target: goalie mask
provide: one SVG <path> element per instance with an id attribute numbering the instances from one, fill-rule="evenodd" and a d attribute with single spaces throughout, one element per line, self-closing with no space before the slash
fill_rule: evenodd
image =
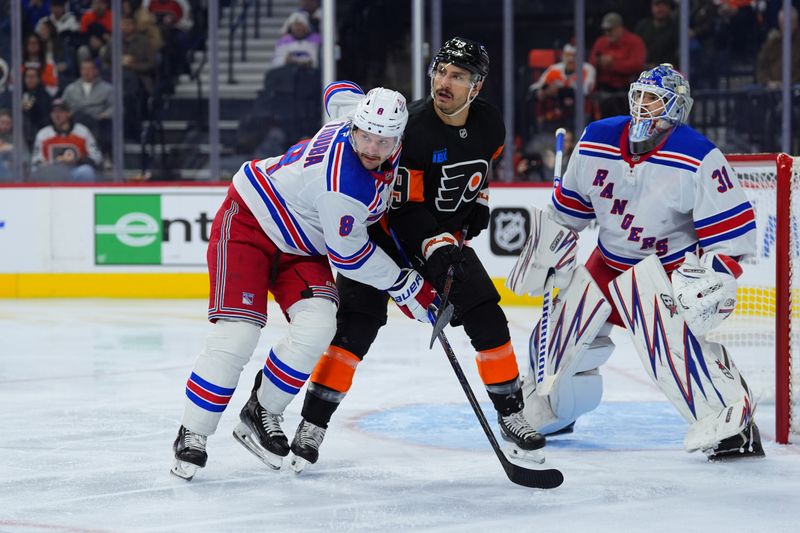
<path id="1" fill-rule="evenodd" d="M 632 153 L 641 154 L 650 151 L 656 146 L 676 127 L 687 122 L 693 101 L 690 95 L 690 87 L 687 79 L 667 62 L 649 70 L 642 72 L 637 80 L 631 84 L 628 95 L 630 112 L 632 119 L 629 131 L 630 148 Z"/>
<path id="2" fill-rule="evenodd" d="M 369 91 L 358 104 L 353 114 L 349 138 L 352 146 L 365 168 L 373 170 L 381 165 L 399 146 L 408 118 L 408 113 L 404 96 L 399 92 L 379 87 Z"/>

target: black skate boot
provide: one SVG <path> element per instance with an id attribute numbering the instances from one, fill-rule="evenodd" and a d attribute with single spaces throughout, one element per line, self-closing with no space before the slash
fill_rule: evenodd
<path id="1" fill-rule="evenodd" d="M 276 470 L 281 468 L 283 459 L 289 452 L 289 443 L 280 425 L 283 420 L 283 416 L 269 413 L 258 402 L 256 389 L 254 388 L 248 401 L 240 412 L 240 422 L 233 431 L 233 435 L 240 443 L 269 467 Z"/>
<path id="2" fill-rule="evenodd" d="M 175 463 L 171 470 L 172 474 L 188 481 L 192 479 L 198 469 L 204 467 L 207 461 L 206 445 L 207 437 L 194 433 L 182 426 L 181 425 L 179 432 L 173 445 L 173 449 L 175 453 Z"/>
<path id="3" fill-rule="evenodd" d="M 291 445 L 291 450 L 293 454 L 291 465 L 292 469 L 297 473 L 302 472 L 306 465 L 310 463 L 313 464 L 317 462 L 319 455 L 319 448 L 325 435 L 326 429 L 302 419 L 297 429 Z"/>
<path id="4" fill-rule="evenodd" d="M 498 412 L 498 421 L 503 439 L 512 444 L 511 455 L 520 459 L 540 463 L 544 463 L 544 456 L 541 450 L 546 445 L 546 439 L 531 426 L 524 417 L 521 411 L 504 416 Z"/>
<path id="5" fill-rule="evenodd" d="M 759 430 L 753 422 L 740 433 L 723 440 L 712 449 L 705 450 L 709 461 L 728 461 L 748 457 L 764 457 L 765 455 L 762 445 Z"/>

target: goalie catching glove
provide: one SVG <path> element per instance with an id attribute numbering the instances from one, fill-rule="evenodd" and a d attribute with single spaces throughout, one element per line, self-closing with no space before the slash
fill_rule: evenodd
<path id="1" fill-rule="evenodd" d="M 554 286 L 558 288 L 566 287 L 569 283 L 576 265 L 577 242 L 578 234 L 549 218 L 549 213 L 534 207 L 530 235 L 506 281 L 506 286 L 518 295 L 531 294 L 541 296 L 548 273 L 552 270 L 555 274 Z"/>
<path id="2" fill-rule="evenodd" d="M 436 312 L 440 303 L 438 294 L 432 285 L 425 280 L 417 271 L 409 268 L 401 269 L 400 276 L 394 285 L 387 290 L 389 294 L 404 314 L 413 319 L 428 323 L 433 321 L 433 316 Z"/>
<path id="3" fill-rule="evenodd" d="M 737 287 L 736 277 L 742 273 L 741 268 L 735 260 L 725 255 L 710 253 L 703 255 L 701 259 L 691 252 L 687 252 L 683 263 L 672 275 L 673 290 L 679 311 L 693 333 L 697 336 L 703 335 L 718 325 L 734 311 L 736 305 Z"/>

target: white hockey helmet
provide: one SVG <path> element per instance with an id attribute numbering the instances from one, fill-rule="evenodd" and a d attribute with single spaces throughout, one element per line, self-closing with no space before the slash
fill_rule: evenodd
<path id="1" fill-rule="evenodd" d="M 353 116 L 353 126 L 370 133 L 386 137 L 402 137 L 408 118 L 408 113 L 404 96 L 400 92 L 380 87 L 371 89 L 357 106 Z"/>

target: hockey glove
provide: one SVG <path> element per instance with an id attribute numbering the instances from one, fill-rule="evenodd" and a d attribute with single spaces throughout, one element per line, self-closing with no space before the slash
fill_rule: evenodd
<path id="1" fill-rule="evenodd" d="M 436 285 L 440 287 L 444 286 L 449 267 L 453 265 L 453 275 L 454 281 L 461 283 L 467 280 L 469 275 L 466 265 L 465 259 L 461 250 L 455 245 L 450 245 L 437 248 L 426 261 L 425 270 L 428 279 L 431 279 Z"/>
<path id="2" fill-rule="evenodd" d="M 561 289 L 568 286 L 577 263 L 576 259 L 578 234 L 551 219 L 548 212 L 534 207 L 530 235 L 506 281 L 506 286 L 516 294 L 542 295 L 549 272 L 554 272 L 554 286 Z"/>
<path id="3" fill-rule="evenodd" d="M 467 221 L 468 225 L 467 240 L 475 238 L 484 230 L 488 228 L 490 219 L 490 209 L 488 203 L 488 199 L 484 201 L 480 195 L 471 212 Z"/>
<path id="4" fill-rule="evenodd" d="M 704 255 L 700 261 L 695 254 L 687 252 L 683 263 L 672 275 L 672 282 L 675 299 L 680 313 L 693 333 L 699 337 L 718 325 L 733 312 L 736 305 L 737 283 L 734 275 L 741 272 L 739 265 L 730 257 L 711 253 Z M 715 264 L 721 266 L 718 272 Z"/>
<path id="5" fill-rule="evenodd" d="M 419 273 L 412 269 L 406 268 L 401 270 L 401 274 L 395 284 L 387 290 L 389 294 L 404 314 L 413 319 L 428 323 L 432 321 L 440 303 L 438 295 L 432 285 L 427 282 Z"/>

